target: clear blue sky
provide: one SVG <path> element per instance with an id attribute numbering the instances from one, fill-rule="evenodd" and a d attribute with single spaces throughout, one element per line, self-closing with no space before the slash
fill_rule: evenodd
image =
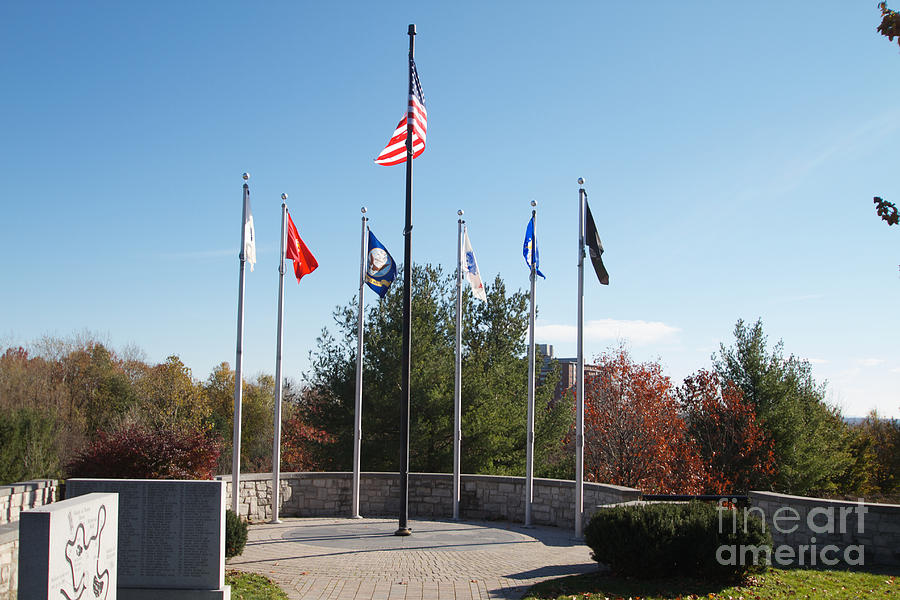
<path id="1" fill-rule="evenodd" d="M 246 277 L 245 371 L 274 373 L 280 193 L 286 192 L 299 231 L 321 266 L 300 285 L 286 280 L 284 373 L 298 380 L 333 309 L 354 297 L 358 280 L 360 206 L 368 206 L 371 228 L 396 257 L 401 257 L 405 169 L 372 163 L 406 108 L 407 24 L 417 23 L 417 62 L 429 113 L 428 148 L 415 164 L 414 259 L 454 268 L 457 208 L 465 210 L 472 242 L 486 280 L 499 272 L 511 289 L 528 289 L 521 247 L 532 198 L 538 202 L 541 267 L 548 278 L 538 284 L 538 341 L 554 344 L 559 357 L 575 354 L 577 177 L 585 176 L 611 279 L 608 288 L 586 278 L 587 357 L 626 339 L 638 360 L 659 358 L 675 381 L 705 366 L 720 342 L 731 343 L 735 321 L 762 318 L 771 342 L 812 362 L 816 379 L 828 382 L 829 398 L 852 417 L 874 409 L 900 417 L 899 231 L 876 218 L 871 198 L 877 194 L 900 203 L 900 49 L 875 32 L 879 16 L 874 0 L 806 2 L 528 2 L 379 3 L 367 2 L 7 2 L 0 7 L 0 155 L 6 254 L 0 291 L 0 337 L 5 345 L 90 330 L 119 348 L 136 343 L 153 362 L 178 353 L 200 380 L 220 361 L 234 362 L 242 172 L 249 171 L 259 252 L 256 270 Z"/>

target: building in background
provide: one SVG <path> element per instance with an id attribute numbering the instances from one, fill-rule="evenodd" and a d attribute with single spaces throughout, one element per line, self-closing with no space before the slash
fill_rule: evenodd
<path id="1" fill-rule="evenodd" d="M 558 401 L 569 389 L 574 393 L 577 364 L 577 358 L 560 358 L 554 356 L 553 346 L 549 344 L 536 344 L 536 353 L 542 357 L 538 377 L 538 384 L 542 383 L 552 370 L 552 365 L 555 360 L 559 364 L 560 377 L 553 395 L 553 400 Z M 585 379 L 598 375 L 600 370 L 598 366 L 585 363 L 584 368 Z"/>

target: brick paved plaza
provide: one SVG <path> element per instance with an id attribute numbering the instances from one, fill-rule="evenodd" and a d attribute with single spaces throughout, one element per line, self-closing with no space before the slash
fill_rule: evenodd
<path id="1" fill-rule="evenodd" d="M 438 600 L 456 599 L 518 598 L 533 584 L 547 579 L 594 570 L 598 565 L 590 559 L 590 550 L 568 530 L 550 527 L 525 528 L 516 524 L 496 522 L 411 521 L 412 537 L 393 536 L 398 521 L 389 519 L 286 518 L 279 524 L 251 524 L 247 545 L 242 555 L 229 560 L 226 568 L 263 574 L 277 583 L 294 599 L 384 600 L 405 599 Z"/>

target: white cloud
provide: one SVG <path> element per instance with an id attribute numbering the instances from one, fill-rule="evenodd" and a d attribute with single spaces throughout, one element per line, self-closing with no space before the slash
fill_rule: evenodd
<path id="1" fill-rule="evenodd" d="M 806 295 L 801 295 L 778 297 L 771 300 L 772 304 L 792 303 L 803 302 L 825 298 L 825 294 L 804 294 Z"/>
<path id="2" fill-rule="evenodd" d="M 797 153 L 800 158 L 783 174 L 782 183 L 783 191 L 787 192 L 797 187 L 814 172 L 837 160 L 856 154 L 861 150 L 872 146 L 880 140 L 887 138 L 900 126 L 897 119 L 899 112 L 895 109 L 891 109 L 885 112 L 863 121 L 854 129 L 848 132 L 832 131 L 830 143 L 822 145 L 816 150 L 806 153 Z"/>
<path id="3" fill-rule="evenodd" d="M 880 114 L 862 121 L 853 129 L 844 129 L 822 132 L 822 139 L 803 142 L 803 151 L 792 151 L 795 158 L 786 160 L 772 155 L 775 160 L 764 167 L 762 171 L 751 175 L 752 184 L 748 184 L 733 193 L 738 199 L 749 202 L 759 197 L 771 197 L 789 193 L 797 188 L 817 172 L 849 157 L 856 156 L 891 137 L 900 126 L 900 110 L 892 108 Z M 758 184 L 759 180 L 767 183 L 762 185 Z M 787 145 L 799 145 L 799 142 Z"/>
<path id="4" fill-rule="evenodd" d="M 586 342 L 593 342 L 623 339 L 637 346 L 657 342 L 670 337 L 681 331 L 679 328 L 660 322 L 654 322 L 639 320 L 625 320 L 603 319 L 586 322 L 584 326 L 584 338 Z M 577 335 L 576 326 L 570 325 L 546 324 L 548 325 L 536 325 L 535 330 L 536 339 L 552 343 L 575 342 Z"/>
<path id="5" fill-rule="evenodd" d="M 240 251 L 236 249 L 209 250 L 191 251 L 167 253 L 162 253 L 157 256 L 163 259 L 186 260 L 197 260 L 214 259 L 229 256 L 233 256 L 237 257 Z"/>
<path id="6" fill-rule="evenodd" d="M 886 365 L 882 368 L 867 368 L 863 363 L 869 362 L 873 365 L 883 365 L 885 361 L 878 359 L 860 359 L 849 361 L 833 360 L 818 371 L 817 380 L 828 380 L 829 400 L 840 405 L 845 416 L 864 416 L 874 409 L 884 416 L 900 417 L 900 402 L 897 395 L 898 373 L 893 373 Z"/>
<path id="7" fill-rule="evenodd" d="M 873 367 L 881 365 L 885 362 L 883 359 L 873 358 L 867 358 L 863 359 L 858 359 L 854 362 L 859 365 L 865 367 Z"/>
<path id="8" fill-rule="evenodd" d="M 810 358 L 806 360 L 811 364 L 815 365 L 820 364 L 828 364 L 830 360 L 818 358 Z"/>

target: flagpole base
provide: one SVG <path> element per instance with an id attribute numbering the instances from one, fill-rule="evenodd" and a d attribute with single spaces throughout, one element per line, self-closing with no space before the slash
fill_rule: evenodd
<path id="1" fill-rule="evenodd" d="M 412 532 L 411 528 L 405 527 L 401 527 L 395 531 L 394 535 L 397 536 L 410 536 Z"/>

